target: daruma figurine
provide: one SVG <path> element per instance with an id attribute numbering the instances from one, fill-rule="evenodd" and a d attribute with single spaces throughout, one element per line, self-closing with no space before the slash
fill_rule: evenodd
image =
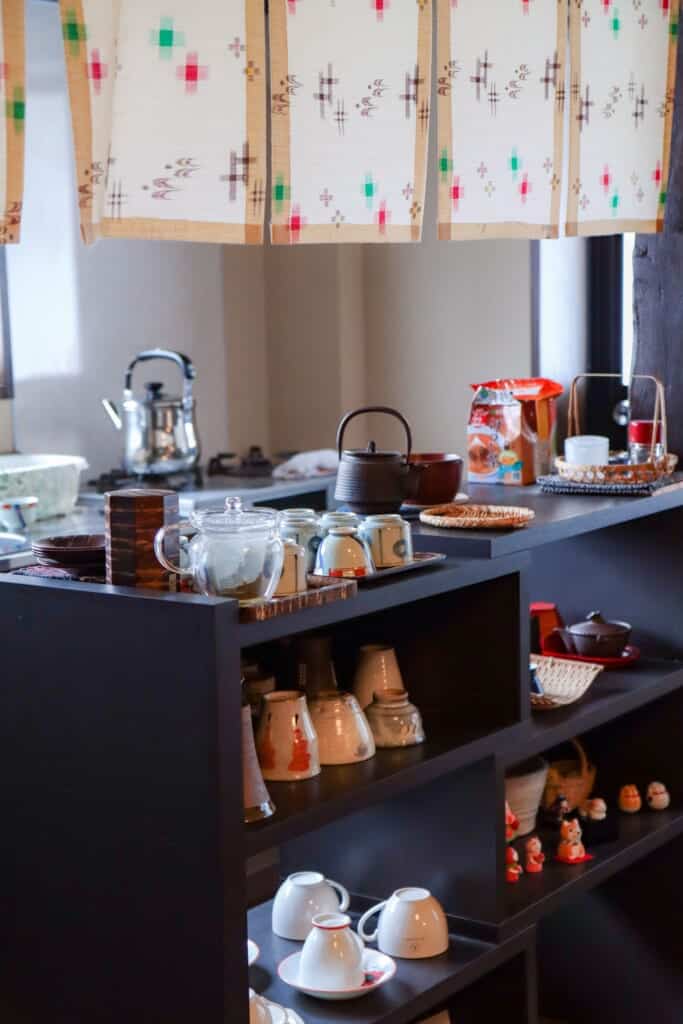
<path id="1" fill-rule="evenodd" d="M 519 857 L 517 851 L 511 846 L 506 847 L 506 881 L 511 884 L 516 884 L 523 872 L 523 868 L 519 862 Z"/>
<path id="2" fill-rule="evenodd" d="M 619 809 L 625 813 L 636 813 L 640 811 L 642 806 L 642 800 L 637 786 L 630 784 L 622 787 L 619 794 L 618 803 Z"/>
<path id="3" fill-rule="evenodd" d="M 527 873 L 539 873 L 543 871 L 543 867 L 545 860 L 545 855 L 542 851 L 542 845 L 538 836 L 534 836 L 525 843 L 526 861 L 525 867 Z"/>
<path id="4" fill-rule="evenodd" d="M 648 786 L 646 794 L 647 803 L 650 809 L 658 811 L 665 810 L 670 806 L 670 795 L 665 785 L 660 782 L 651 782 Z"/>

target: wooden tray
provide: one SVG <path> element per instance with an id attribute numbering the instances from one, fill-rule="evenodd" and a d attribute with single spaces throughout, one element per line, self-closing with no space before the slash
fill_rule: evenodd
<path id="1" fill-rule="evenodd" d="M 391 576 L 398 575 L 417 570 L 430 567 L 443 561 L 448 557 L 444 553 L 416 552 L 411 562 L 397 566 L 375 570 L 374 573 L 358 578 L 358 583 L 362 585 L 374 583 Z"/>
<path id="2" fill-rule="evenodd" d="M 352 580 L 308 575 L 308 591 L 285 597 L 274 598 L 269 601 L 240 608 L 239 618 L 242 623 L 262 622 L 279 616 L 291 614 L 306 609 L 320 607 L 337 601 L 346 600 L 357 596 L 358 589 L 356 580 Z"/>
<path id="3" fill-rule="evenodd" d="M 428 509 L 420 513 L 420 521 L 425 524 L 442 528 L 461 529 L 518 529 L 524 527 L 535 518 L 535 512 L 523 507 L 488 505 L 459 505 L 451 503 Z"/>

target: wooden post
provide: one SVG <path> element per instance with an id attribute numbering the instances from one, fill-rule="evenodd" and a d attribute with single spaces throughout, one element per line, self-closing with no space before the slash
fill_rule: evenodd
<path id="1" fill-rule="evenodd" d="M 665 232 L 660 235 L 637 235 L 634 257 L 634 311 L 636 342 L 634 367 L 635 373 L 649 373 L 661 378 L 666 387 L 670 450 L 683 456 L 683 403 L 680 396 L 683 383 L 683 70 L 683 46 L 679 45 L 670 177 L 666 209 Z M 638 385 L 633 392 L 634 416 L 652 418 L 652 394 L 644 385 Z"/>

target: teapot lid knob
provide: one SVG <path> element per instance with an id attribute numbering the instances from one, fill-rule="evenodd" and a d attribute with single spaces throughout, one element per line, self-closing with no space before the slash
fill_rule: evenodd
<path id="1" fill-rule="evenodd" d="M 367 448 L 367 452 L 370 454 L 375 454 L 377 449 L 376 442 L 372 439 L 368 444 Z"/>
<path id="2" fill-rule="evenodd" d="M 242 515 L 243 509 L 243 505 L 241 497 L 237 496 L 232 497 L 225 498 L 225 510 L 227 515 L 236 518 Z"/>

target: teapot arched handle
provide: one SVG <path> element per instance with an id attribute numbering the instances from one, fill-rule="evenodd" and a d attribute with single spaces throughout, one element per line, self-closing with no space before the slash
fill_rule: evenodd
<path id="1" fill-rule="evenodd" d="M 158 359 L 166 360 L 176 363 L 183 375 L 183 399 L 188 404 L 192 398 L 192 387 L 197 373 L 191 360 L 184 353 L 158 348 L 142 351 L 131 361 L 126 371 L 124 389 L 126 395 L 132 394 L 132 382 L 133 372 L 138 363 Z"/>
<path id="2" fill-rule="evenodd" d="M 405 417 L 398 411 L 389 407 L 378 406 L 374 407 L 362 407 L 346 414 L 340 422 L 337 434 L 337 448 L 340 460 L 342 455 L 344 434 L 348 425 L 352 419 L 362 414 L 371 413 L 378 413 L 390 415 L 398 419 L 404 427 L 406 433 L 407 443 L 406 462 L 409 461 L 412 448 L 412 435 L 410 427 Z"/>

